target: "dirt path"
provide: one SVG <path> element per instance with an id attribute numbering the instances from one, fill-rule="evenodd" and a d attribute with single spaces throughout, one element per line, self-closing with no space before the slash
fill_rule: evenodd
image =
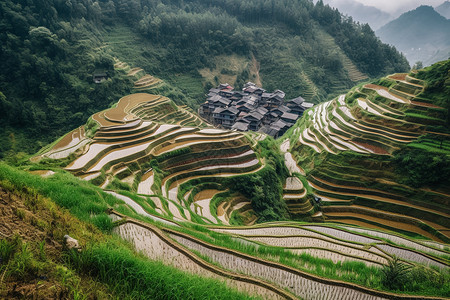
<path id="1" fill-rule="evenodd" d="M 262 84 L 259 72 L 260 68 L 260 63 L 258 62 L 253 54 L 253 52 L 251 56 L 252 58 L 250 70 L 250 74 L 251 73 L 255 74 L 256 77 L 253 79 L 255 84 L 260 87 L 262 87 Z"/>

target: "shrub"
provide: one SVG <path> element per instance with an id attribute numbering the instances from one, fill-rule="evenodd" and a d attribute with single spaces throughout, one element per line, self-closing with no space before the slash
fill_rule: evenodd
<path id="1" fill-rule="evenodd" d="M 383 267 L 382 272 L 383 276 L 382 281 L 383 286 L 391 290 L 404 290 L 409 274 L 411 267 L 402 262 L 401 262 L 399 258 L 394 256 L 394 258 L 389 261 L 388 265 Z"/>

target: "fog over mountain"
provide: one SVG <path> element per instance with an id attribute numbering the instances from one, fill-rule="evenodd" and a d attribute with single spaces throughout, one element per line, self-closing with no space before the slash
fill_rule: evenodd
<path id="1" fill-rule="evenodd" d="M 436 6 L 441 4 L 445 0 L 394 0 L 396 1 L 388 0 L 354 0 L 365 5 L 372 6 L 389 13 L 396 17 L 403 13 L 416 8 L 421 5 L 425 5 Z"/>
<path id="2" fill-rule="evenodd" d="M 446 1 L 434 9 L 440 14 L 448 19 L 450 19 L 450 1 Z"/>
<path id="3" fill-rule="evenodd" d="M 409 61 L 411 65 L 418 61 L 422 61 L 425 66 L 441 60 L 446 59 L 450 56 L 450 21 L 438 13 L 430 6 L 421 6 L 416 9 L 403 14 L 398 18 L 390 22 L 375 32 L 383 42 L 393 45 L 404 54 Z"/>
<path id="4" fill-rule="evenodd" d="M 357 1 L 353 0 L 325 0 L 324 3 L 328 4 L 332 7 L 336 8 L 345 15 L 352 16 L 353 20 L 357 21 L 361 23 L 368 23 L 374 31 L 376 30 L 394 18 L 390 14 L 379 9 L 373 6 L 365 5 Z"/>

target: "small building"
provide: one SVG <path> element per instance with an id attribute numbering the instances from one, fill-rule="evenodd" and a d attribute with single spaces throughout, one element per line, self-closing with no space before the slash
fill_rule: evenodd
<path id="1" fill-rule="evenodd" d="M 243 118 L 250 122 L 249 125 L 249 130 L 256 131 L 257 131 L 260 129 L 263 117 L 263 115 L 256 111 L 250 111 L 247 116 L 246 116 Z"/>
<path id="2" fill-rule="evenodd" d="M 239 112 L 235 107 L 219 108 L 221 107 L 217 108 L 213 111 L 213 121 L 214 125 L 220 125 L 225 128 L 227 129 L 231 129 L 236 119 Z"/>
<path id="3" fill-rule="evenodd" d="M 276 114 L 278 118 L 279 117 L 286 112 L 290 112 L 290 110 L 287 106 L 283 105 L 281 105 L 271 110 L 270 111 L 270 112 Z"/>
<path id="4" fill-rule="evenodd" d="M 248 113 L 253 110 L 254 110 L 255 107 L 254 106 L 249 104 L 244 104 L 246 105 L 237 106 L 237 109 L 240 111 Z"/>
<path id="5" fill-rule="evenodd" d="M 233 90 L 233 88 L 230 84 L 226 83 L 222 84 L 221 83 L 218 87 L 219 90 Z"/>
<path id="6" fill-rule="evenodd" d="M 291 125 L 295 124 L 297 120 L 299 117 L 299 115 L 293 113 L 287 112 L 286 112 L 281 115 L 280 119 L 286 123 Z"/>
<path id="7" fill-rule="evenodd" d="M 95 71 L 93 74 L 93 82 L 97 84 L 98 84 L 108 79 L 109 77 L 107 72 L 103 71 Z"/>
<path id="8" fill-rule="evenodd" d="M 243 131 L 248 131 L 249 123 L 242 121 L 237 121 L 232 127 L 231 129 L 234 130 L 240 131 L 245 132 Z"/>
<path id="9" fill-rule="evenodd" d="M 314 104 L 309 102 L 303 102 L 302 105 L 305 109 L 305 110 L 310 108 L 314 106 Z"/>
<path id="10" fill-rule="evenodd" d="M 219 90 L 219 95 L 223 97 L 230 98 L 233 96 L 233 92 L 230 90 L 221 90 L 220 92 Z"/>
<path id="11" fill-rule="evenodd" d="M 278 135 L 278 136 L 282 136 L 291 126 L 291 124 L 288 124 L 282 120 L 279 120 L 274 123 L 271 125 L 275 128 L 279 128 Z"/>
<path id="12" fill-rule="evenodd" d="M 274 95 L 267 99 L 264 106 L 269 110 L 277 107 L 283 104 L 284 100 L 285 99 L 278 94 L 274 94 Z"/>
<path id="13" fill-rule="evenodd" d="M 259 96 L 261 96 L 265 91 L 264 89 L 259 87 L 255 84 L 251 82 L 249 82 L 245 84 L 243 88 L 243 91 L 248 93 L 251 94 L 255 94 Z"/>
<path id="14" fill-rule="evenodd" d="M 260 132 L 264 133 L 275 138 L 275 139 L 279 137 L 279 134 L 280 128 L 277 127 L 272 125 L 266 125 L 260 129 Z"/>
<path id="15" fill-rule="evenodd" d="M 279 115 L 273 112 L 268 112 L 270 113 L 267 113 L 264 120 L 262 121 L 266 124 L 270 124 L 273 123 L 279 119 Z"/>
<path id="16" fill-rule="evenodd" d="M 297 97 L 287 102 L 286 106 L 289 108 L 290 108 L 290 112 L 298 115 L 302 115 L 305 109 L 306 108 L 301 105 L 306 101 L 301 97 Z"/>

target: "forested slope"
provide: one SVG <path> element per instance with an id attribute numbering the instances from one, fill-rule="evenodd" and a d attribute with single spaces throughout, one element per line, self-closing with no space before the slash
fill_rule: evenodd
<path id="1" fill-rule="evenodd" d="M 304 95 L 312 101 L 318 102 L 351 86 L 352 82 L 349 72 L 356 66 L 359 71 L 370 77 L 398 71 L 405 71 L 408 63 L 393 47 L 381 44 L 368 26 L 361 26 L 320 2 L 316 6 L 305 0 L 277 1 L 149 1 L 134 1 L 114 0 L 98 2 L 87 0 L 72 2 L 45 0 L 37 2 L 8 1 L 0 3 L 0 41 L 1 45 L 0 58 L 3 63 L 0 73 L 0 124 L 4 129 L 0 135 L 2 156 L 19 151 L 31 152 L 63 133 L 80 125 L 93 112 L 103 109 L 131 89 L 128 80 L 115 73 L 113 67 L 114 57 L 145 68 L 147 72 L 165 80 L 171 87 L 162 91 L 180 104 L 186 103 L 194 107 L 203 100 L 204 90 L 229 73 L 237 86 L 260 77 L 264 87 L 269 90 L 278 88 L 284 90 L 288 97 Z M 100 85 L 92 83 L 92 74 L 97 70 L 109 71 L 110 79 Z M 236 70 L 226 67 L 216 68 L 221 60 L 226 65 L 232 55 L 245 63 Z M 198 73 L 202 69 L 210 69 L 215 76 L 212 82 Z M 322 39 L 329 35 L 332 39 Z"/>

